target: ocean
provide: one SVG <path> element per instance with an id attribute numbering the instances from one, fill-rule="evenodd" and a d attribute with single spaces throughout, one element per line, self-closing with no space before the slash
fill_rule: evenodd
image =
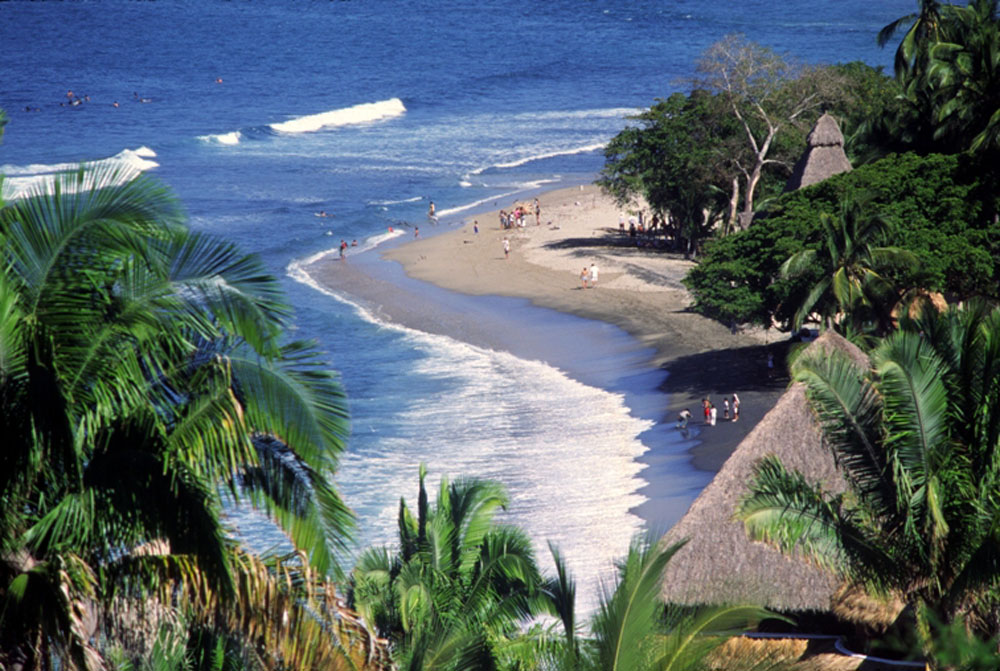
<path id="1" fill-rule="evenodd" d="M 399 497 L 415 500 L 418 463 L 427 462 L 432 485 L 443 475 L 495 478 L 507 486 L 513 503 L 502 518 L 529 530 L 547 566 L 546 540 L 560 545 L 581 586 L 582 611 L 593 608 L 599 583 L 638 532 L 663 530 L 673 519 L 644 520 L 634 511 L 644 500 L 641 455 L 652 447 L 671 454 L 669 496 L 683 509 L 711 477 L 690 467 L 684 454 L 690 446 L 658 421 L 664 403 L 654 390 L 665 374 L 648 368 L 648 353 L 615 328 L 537 309 L 517 301 L 459 297 L 410 281 L 409 288 L 462 312 L 484 311 L 519 325 L 517 341 L 502 349 L 394 325 L 369 306 L 315 284 L 303 270 L 345 239 L 360 241 L 351 257 L 376 257 L 378 249 L 407 239 L 414 225 L 433 235 L 425 215 L 434 200 L 443 230 L 467 216 L 546 189 L 591 182 L 603 164 L 601 147 L 624 126 L 628 115 L 688 86 L 701 51 L 733 31 L 809 63 L 864 61 L 889 68 L 893 51 L 876 48 L 877 29 L 915 8 L 913 0 L 861 1 L 553 0 L 542 4 L 523 0 L 376 2 L 178 2 L 0 2 L 0 41 L 4 51 L 0 103 L 10 119 L 0 152 L 5 197 L 12 197 L 55 171 L 87 162 L 114 162 L 151 172 L 172 187 L 186 207 L 192 228 L 224 236 L 257 253 L 283 282 L 296 312 L 296 337 L 318 338 L 349 394 L 353 428 L 336 484 L 358 516 L 357 546 L 393 542 Z M 252 517 L 234 517 L 250 544 L 273 544 L 273 530 Z M 67 92 L 86 101 L 72 107 Z"/>

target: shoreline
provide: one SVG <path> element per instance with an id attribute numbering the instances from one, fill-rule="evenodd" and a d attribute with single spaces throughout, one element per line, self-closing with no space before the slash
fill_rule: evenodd
<path id="1" fill-rule="evenodd" d="M 678 457 L 702 473 L 715 473 L 742 438 L 775 403 L 786 381 L 767 377 L 766 360 L 768 350 L 782 361 L 785 343 L 763 344 L 758 335 L 732 334 L 727 328 L 687 311 L 688 294 L 679 281 L 691 263 L 675 255 L 628 246 L 616 229 L 618 210 L 594 185 L 582 185 L 537 194 L 543 211 L 537 227 L 532 213 L 523 229 L 502 231 L 495 212 L 466 214 L 459 220 L 439 222 L 430 236 L 416 240 L 399 238 L 375 255 L 362 254 L 343 263 L 320 260 L 306 269 L 316 282 L 365 302 L 394 322 L 479 345 L 514 352 L 519 333 L 504 318 L 517 308 L 494 298 L 519 299 L 538 307 L 617 327 L 641 350 L 641 361 L 624 374 L 644 375 L 641 386 L 650 386 L 651 395 L 632 394 L 643 409 L 637 413 L 654 420 L 656 436 L 642 438 L 649 449 L 638 460 L 646 486 L 638 490 L 647 500 L 633 511 L 656 531 L 663 531 L 688 509 L 690 491 L 674 491 Z M 742 401 L 741 422 L 722 422 L 721 397 L 737 391 Z M 582 289 L 578 275 L 585 261 L 598 263 L 601 272 L 597 288 Z M 719 407 L 719 423 L 713 427 L 701 424 L 700 399 L 708 395 Z M 441 295 L 442 291 L 475 298 L 461 302 L 461 307 L 429 306 L 430 294 Z M 585 358 L 561 332 L 550 355 Z M 688 406 L 694 415 L 690 431 L 682 434 L 674 426 L 678 412 Z M 510 239 L 511 257 L 505 260 L 501 243 L 505 235 Z M 479 234 L 474 234 L 472 221 L 479 221 Z M 649 371 L 659 375 L 650 383 Z M 623 347 L 599 343 L 596 347 Z M 531 203 L 531 195 L 518 202 Z"/>
<path id="2" fill-rule="evenodd" d="M 694 468 L 714 473 L 753 426 L 774 405 L 787 383 L 787 378 L 768 376 L 767 353 L 784 362 L 788 343 L 758 332 L 732 334 L 725 326 L 689 311 L 690 296 L 680 280 L 694 263 L 677 254 L 639 248 L 616 231 L 621 209 L 593 183 L 542 192 L 537 195 L 541 207 L 540 226 L 531 213 L 524 228 L 501 231 L 497 211 L 465 216 L 453 230 L 384 250 L 382 257 L 400 264 L 408 276 L 463 294 L 505 296 L 528 299 L 534 305 L 617 326 L 654 352 L 650 365 L 669 374 L 660 391 L 669 394 L 660 423 L 672 425 L 681 409 L 689 408 L 698 426 L 702 397 L 712 398 L 722 416 L 721 397 L 740 394 L 742 422 L 720 422 L 699 437 L 700 443 L 690 451 Z M 584 290 L 579 279 L 581 269 L 594 261 L 600 267 L 598 287 Z M 502 239 L 509 237 L 511 258 L 503 259 Z M 530 206 L 534 193 L 515 200 Z M 476 235 L 471 224 L 478 219 L 480 232 Z"/>

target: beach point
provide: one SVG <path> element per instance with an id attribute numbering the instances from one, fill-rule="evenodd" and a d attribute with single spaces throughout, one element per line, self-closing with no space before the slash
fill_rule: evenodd
<path id="1" fill-rule="evenodd" d="M 759 330 L 735 331 L 689 310 L 691 297 L 681 280 L 694 263 L 681 254 L 637 245 L 637 239 L 620 233 L 617 223 L 624 210 L 596 185 L 584 184 L 538 194 L 542 215 L 538 226 L 530 216 L 523 227 L 502 228 L 498 211 L 465 216 L 438 232 L 388 249 L 381 256 L 393 266 L 399 264 L 407 276 L 460 294 L 526 299 L 536 306 L 618 326 L 651 352 L 648 367 L 665 371 L 657 431 L 679 433 L 677 417 L 684 408 L 693 409 L 694 419 L 684 432 L 692 437 L 689 459 L 694 468 L 713 474 L 778 399 L 788 380 L 783 374 L 768 377 L 767 356 L 783 362 L 788 337 Z M 321 284 L 377 307 L 380 313 L 403 325 L 467 338 L 472 327 L 457 320 L 429 319 L 429 308 L 420 308 L 421 294 L 397 292 L 385 264 L 344 265 L 323 260 L 307 269 Z M 635 510 L 651 530 L 662 532 L 685 512 L 693 494 L 670 492 L 664 478 L 670 467 L 655 447 L 638 458 L 643 465 L 640 475 L 648 484 L 639 492 L 647 499 Z M 740 421 L 723 420 L 721 415 L 722 401 L 736 393 L 741 401 Z M 707 398 L 720 408 L 718 422 L 713 427 L 702 422 L 701 403 Z M 594 265 L 600 269 L 599 281 L 594 288 L 582 288 L 579 269 Z M 512 331 L 483 343 L 498 348 L 512 345 L 518 333 Z M 571 353 L 580 347 L 572 333 L 563 333 L 559 344 Z M 508 259 L 502 250 L 505 237 L 511 245 Z M 521 201 L 498 204 L 511 211 Z M 525 208 L 533 199 L 523 198 Z"/>

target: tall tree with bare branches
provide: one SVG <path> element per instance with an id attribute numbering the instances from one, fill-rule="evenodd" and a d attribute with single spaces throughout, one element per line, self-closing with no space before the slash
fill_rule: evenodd
<path id="1" fill-rule="evenodd" d="M 774 157 L 773 150 L 782 134 L 794 129 L 803 132 L 826 104 L 835 99 L 840 87 L 833 70 L 799 65 L 768 48 L 747 40 L 743 35 L 728 35 L 707 49 L 699 60 L 697 68 L 700 76 L 695 82 L 695 86 L 720 94 L 742 127 L 746 141 L 746 151 L 735 154 L 732 158 L 743 177 L 743 207 L 737 218 L 736 207 L 731 208 L 730 223 L 746 228 L 752 220 L 756 190 L 766 167 L 784 162 Z"/>

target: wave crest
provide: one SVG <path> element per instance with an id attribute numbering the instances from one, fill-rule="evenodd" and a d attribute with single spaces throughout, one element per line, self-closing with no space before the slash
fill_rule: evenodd
<path id="1" fill-rule="evenodd" d="M 77 170 L 82 167 L 86 169 L 109 167 L 118 169 L 117 184 L 124 183 L 149 170 L 159 167 L 158 163 L 149 159 L 156 157 L 156 152 L 148 147 L 142 146 L 136 149 L 125 149 L 113 156 L 91 161 L 77 163 L 31 164 L 26 166 L 6 165 L 0 166 L 0 174 L 5 175 L 0 196 L 5 200 L 15 200 L 43 191 L 51 190 L 60 174 Z"/>
<path id="2" fill-rule="evenodd" d="M 235 145 L 239 144 L 243 134 L 239 131 L 233 131 L 228 133 L 204 135 L 205 136 L 198 136 L 198 139 L 204 142 L 226 145 Z"/>
<path id="3" fill-rule="evenodd" d="M 287 121 L 270 124 L 270 128 L 276 131 L 284 133 L 298 133 L 313 132 L 326 128 L 367 123 L 384 119 L 398 117 L 405 113 L 406 109 L 399 97 L 372 103 L 359 104 L 349 107 L 291 119 Z"/>

